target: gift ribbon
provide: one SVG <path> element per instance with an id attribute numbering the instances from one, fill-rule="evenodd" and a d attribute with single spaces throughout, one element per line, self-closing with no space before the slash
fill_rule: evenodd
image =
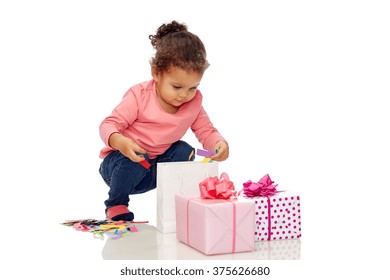
<path id="1" fill-rule="evenodd" d="M 267 240 L 271 240 L 271 205 L 270 198 L 271 197 L 267 196 L 267 200 L 268 216 L 268 235 Z"/>
<path id="2" fill-rule="evenodd" d="M 276 191 L 277 184 L 273 185 L 274 181 L 271 180 L 270 176 L 267 174 L 264 176 L 257 182 L 248 181 L 243 184 L 243 191 L 245 195 L 249 197 L 260 196 L 271 196 L 280 191 Z"/>
<path id="3" fill-rule="evenodd" d="M 240 193 L 235 190 L 233 182 L 230 181 L 227 173 L 223 172 L 219 179 L 217 176 L 205 178 L 201 183 L 200 181 L 199 186 L 200 194 L 201 198 L 212 199 L 224 199 L 237 198 Z"/>
<path id="4" fill-rule="evenodd" d="M 232 225 L 233 229 L 232 240 L 232 253 L 235 253 L 236 249 L 236 245 L 237 233 L 236 235 L 237 227 L 237 220 L 236 209 L 236 205 L 233 201 L 232 203 L 232 207 L 233 211 L 232 216 Z M 190 244 L 189 231 L 190 233 L 189 226 L 189 207 L 190 201 L 197 199 L 198 198 L 190 198 L 187 200 L 186 209 L 186 242 L 189 246 L 193 247 Z"/>

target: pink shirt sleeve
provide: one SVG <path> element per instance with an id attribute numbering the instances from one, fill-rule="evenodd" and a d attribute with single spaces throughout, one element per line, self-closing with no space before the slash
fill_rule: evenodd
<path id="1" fill-rule="evenodd" d="M 137 100 L 131 89 L 124 95 L 122 102 L 116 107 L 114 109 L 112 113 L 109 117 L 105 118 L 104 120 L 100 125 L 99 129 L 101 138 L 107 147 L 109 147 L 108 141 L 111 134 L 116 132 L 120 132 L 121 134 L 136 120 L 138 112 L 138 107 Z"/>
<path id="2" fill-rule="evenodd" d="M 202 107 L 196 119 L 192 125 L 191 128 L 198 140 L 203 146 L 204 149 L 214 152 L 214 147 L 217 142 L 223 141 L 227 144 L 227 142 L 213 125 L 210 120 L 206 112 L 202 105 Z"/>

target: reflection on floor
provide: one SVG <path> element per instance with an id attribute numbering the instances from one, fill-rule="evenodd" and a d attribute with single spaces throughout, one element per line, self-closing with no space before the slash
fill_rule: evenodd
<path id="1" fill-rule="evenodd" d="M 115 240 L 108 238 L 103 248 L 102 253 L 103 259 L 112 260 L 123 260 L 127 259 L 146 260 L 148 259 L 153 260 L 163 259 L 170 260 L 180 259 L 185 260 L 194 259 L 226 260 L 230 259 L 235 260 L 300 260 L 301 240 L 299 239 L 255 242 L 256 247 L 256 251 L 240 253 L 207 256 L 200 252 L 178 241 L 175 233 L 165 234 L 160 233 L 153 225 L 141 224 L 137 226 L 139 232 Z"/>

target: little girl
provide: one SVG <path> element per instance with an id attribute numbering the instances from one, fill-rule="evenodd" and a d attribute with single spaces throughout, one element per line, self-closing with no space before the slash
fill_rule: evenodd
<path id="1" fill-rule="evenodd" d="M 157 30 L 156 34 L 148 36 L 156 52 L 151 61 L 152 80 L 135 85 L 128 90 L 122 100 L 108 117 L 103 120 L 100 126 L 100 135 L 106 146 L 101 150 L 100 155 L 103 160 L 99 170 L 102 177 L 109 187 L 108 198 L 105 202 L 106 210 L 106 217 L 113 220 L 125 220 L 132 221 L 135 215 L 128 209 L 129 201 L 129 195 L 143 193 L 156 188 L 156 171 L 158 162 L 192 161 L 195 157 L 194 148 L 181 139 L 189 128 L 193 131 L 197 138 L 204 148 L 215 153 L 210 159 L 221 162 L 229 157 L 229 148 L 226 141 L 212 124 L 202 105 L 202 95 L 198 88 L 203 75 L 209 64 L 206 58 L 206 50 L 200 38 L 188 31 L 186 25 L 173 21 L 170 23 L 161 25 Z"/>

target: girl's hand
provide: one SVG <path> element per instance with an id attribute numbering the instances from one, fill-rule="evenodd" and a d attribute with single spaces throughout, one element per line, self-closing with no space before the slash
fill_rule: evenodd
<path id="1" fill-rule="evenodd" d="M 148 153 L 131 139 L 124 136 L 119 133 L 112 133 L 109 139 L 109 145 L 113 148 L 119 150 L 122 154 L 130 159 L 134 162 L 139 162 L 145 159 L 144 154 Z"/>
<path id="2" fill-rule="evenodd" d="M 218 161 L 222 161 L 226 160 L 229 156 L 229 148 L 228 146 L 225 142 L 221 141 L 215 145 L 214 149 L 215 154 L 210 158 L 213 160 Z"/>

